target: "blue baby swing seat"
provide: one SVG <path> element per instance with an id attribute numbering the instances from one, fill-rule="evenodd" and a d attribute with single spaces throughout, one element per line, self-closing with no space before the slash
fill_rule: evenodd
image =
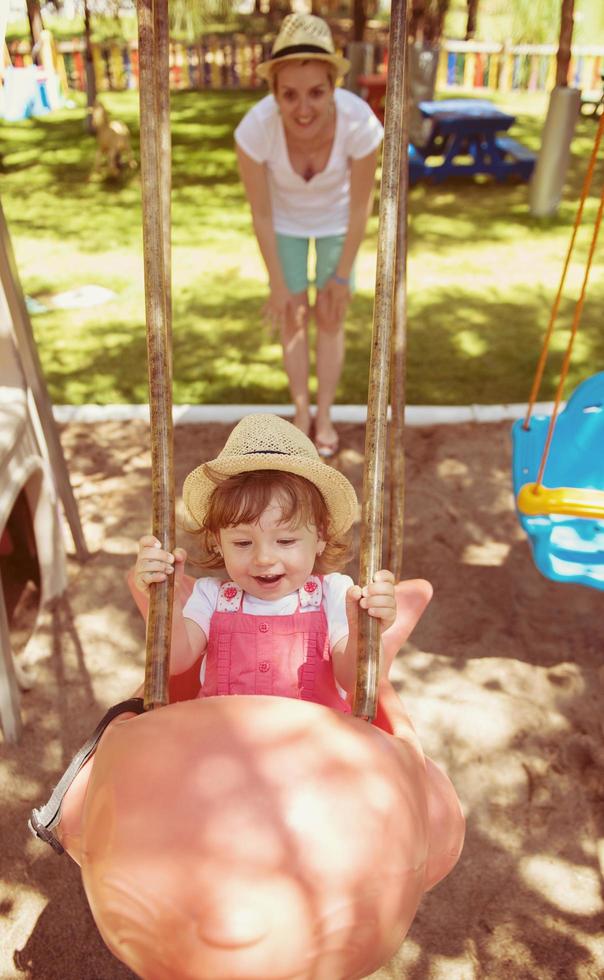
<path id="1" fill-rule="evenodd" d="M 537 495 L 527 484 L 534 483 L 537 478 L 550 420 L 550 416 L 532 416 L 528 430 L 521 419 L 515 422 L 512 429 L 513 449 L 513 483 L 519 521 L 529 538 L 535 563 L 543 574 L 553 580 L 579 583 L 604 590 L 604 372 L 600 372 L 580 384 L 557 419 L 543 477 L 543 485 Z M 576 516 L 578 510 L 587 516 Z M 562 512 L 556 512 L 557 502 Z"/>

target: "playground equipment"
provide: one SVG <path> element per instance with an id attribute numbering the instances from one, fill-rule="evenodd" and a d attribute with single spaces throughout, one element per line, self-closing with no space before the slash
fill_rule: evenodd
<path id="1" fill-rule="evenodd" d="M 246 696 L 190 700 L 198 687 L 198 669 L 170 682 L 171 705 L 132 717 L 128 702 L 104 735 L 94 758 L 80 771 L 64 799 L 59 832 L 62 845 L 82 867 L 83 882 L 97 926 L 111 951 L 144 979 L 179 980 L 237 977 L 241 980 L 328 980 L 366 976 L 395 954 L 410 925 L 422 895 L 454 867 L 462 847 L 464 823 L 457 798 L 448 778 L 424 755 L 398 697 L 388 680 L 381 681 L 375 726 L 316 704 L 274 697 Z M 431 589 L 423 582 L 402 582 L 397 588 L 398 622 L 384 637 L 386 659 L 390 662 L 428 602 Z"/>
<path id="2" fill-rule="evenodd" d="M 7 226 L 0 205 L 0 535 L 8 539 L 8 523 L 18 498 L 24 494 L 31 519 L 36 553 L 40 572 L 40 609 L 59 596 L 66 587 L 65 554 L 57 498 L 61 499 L 68 519 L 79 559 L 87 558 L 87 551 L 77 509 L 39 360 L 31 326 L 19 280 Z M 0 714 L 5 740 L 18 741 L 21 730 L 18 688 L 3 590 L 0 585 Z"/>
<path id="3" fill-rule="evenodd" d="M 454 867 L 463 843 L 464 821 L 456 794 L 447 777 L 425 755 L 387 675 L 378 683 L 379 633 L 376 622 L 363 615 L 353 717 L 307 701 L 247 695 L 196 699 L 191 677 L 169 678 L 173 577 L 157 585 L 150 594 L 144 697 L 114 707 L 59 783 L 47 806 L 32 813 L 32 826 L 42 838 L 80 862 L 85 890 L 100 933 L 114 954 L 147 980 L 354 980 L 370 973 L 391 957 L 406 934 L 422 895 Z M 141 158 L 152 447 L 153 531 L 165 549 L 174 549 L 169 273 L 169 153 L 167 99 L 167 0 L 138 0 L 141 88 Z M 402 391 L 405 225 L 400 219 L 401 154 L 406 152 L 406 135 L 402 127 L 407 6 L 405 0 L 396 0 L 392 9 L 391 107 L 386 119 L 364 489 L 360 580 L 370 580 L 381 559 L 389 374 L 393 363 L 393 393 Z M 384 653 L 388 666 L 431 598 L 430 584 L 417 580 L 397 585 L 397 621 L 384 635 Z M 401 550 L 402 463 L 394 458 L 390 548 Z M 402 405 L 394 411 L 394 431 L 402 425 Z M 394 344 L 390 344 L 390 324 L 395 320 Z"/>
<path id="4" fill-rule="evenodd" d="M 536 492 L 536 480 L 550 424 L 550 417 L 534 417 L 528 430 L 524 430 L 520 421 L 514 424 L 514 465 L 513 479 L 521 524 L 529 536 L 536 565 L 544 575 L 558 581 L 573 581 L 604 589 L 604 422 L 604 371 L 583 382 L 575 391 L 557 420 L 543 478 L 544 482 Z"/>
<path id="5" fill-rule="evenodd" d="M 590 186 L 604 127 L 604 116 L 601 115 L 558 291 L 555 299 L 530 398 L 526 418 L 513 425 L 513 482 L 520 522 L 528 534 L 537 568 L 553 580 L 576 582 L 604 589 L 604 389 L 604 371 L 597 374 L 580 384 L 558 418 L 558 412 L 586 293 L 588 280 L 604 208 L 604 185 L 602 190 L 580 294 L 575 309 L 552 416 L 530 418 L 536 401 L 567 272 Z"/>
<path id="6" fill-rule="evenodd" d="M 9 122 L 19 121 L 33 116 L 41 116 L 61 106 L 64 102 L 63 87 L 66 91 L 66 79 L 60 75 L 60 63 L 56 45 L 49 31 L 42 29 L 38 46 L 35 53 L 38 64 L 31 63 L 17 66 L 11 64 L 8 49 L 4 43 L 4 33 L 2 33 L 0 48 L 3 52 L 2 85 L 0 92 L 0 110 L 4 119 Z"/>

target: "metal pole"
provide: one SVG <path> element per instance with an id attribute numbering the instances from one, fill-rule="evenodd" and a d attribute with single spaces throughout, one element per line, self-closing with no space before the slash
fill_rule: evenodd
<path id="1" fill-rule="evenodd" d="M 407 44 L 403 50 L 403 90 L 400 183 L 397 234 L 394 303 L 395 308 L 392 332 L 390 409 L 391 419 L 389 434 L 389 457 L 390 463 L 388 540 L 386 566 L 393 572 L 396 582 L 401 578 L 403 561 L 405 482 L 404 434 L 405 428 L 407 331 L 407 284 L 406 275 L 408 232 L 408 196 L 409 178 L 408 155 L 410 113 Z"/>
<path id="2" fill-rule="evenodd" d="M 387 418 L 390 372 L 390 336 L 394 313 L 395 271 L 397 251 L 403 106 L 404 90 L 403 68 L 407 43 L 407 0 L 392 0 L 385 116 L 385 133 L 383 153 L 373 330 L 369 378 L 368 412 L 366 436 L 359 582 L 369 583 L 382 562 L 384 473 L 387 448 Z M 355 715 L 371 720 L 375 717 L 379 674 L 380 640 L 379 623 L 362 614 L 359 619 L 359 638 L 356 685 L 353 709 Z"/>
<path id="3" fill-rule="evenodd" d="M 140 85 L 139 83 L 144 262 L 152 468 L 152 529 L 164 549 L 173 551 L 175 539 L 174 483 L 172 435 L 172 408 L 170 338 L 168 301 L 169 289 L 164 241 L 170 236 L 169 219 L 165 217 L 165 198 L 162 193 L 167 170 L 161 148 L 166 145 L 161 133 L 168 121 L 167 114 L 159 108 L 166 105 L 165 89 L 168 85 L 167 72 L 158 70 L 164 35 L 168 28 L 167 0 L 137 0 Z M 173 576 L 165 582 L 156 584 L 151 590 L 147 634 L 147 649 L 144 690 L 145 709 L 154 708 L 168 703 L 169 660 L 172 624 L 173 592 Z"/>

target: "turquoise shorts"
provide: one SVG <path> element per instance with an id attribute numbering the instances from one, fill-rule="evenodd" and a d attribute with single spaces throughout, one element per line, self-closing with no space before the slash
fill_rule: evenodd
<path id="1" fill-rule="evenodd" d="M 310 239 L 284 235 L 276 233 L 278 251 L 286 283 L 290 292 L 295 294 L 305 292 L 310 284 L 314 284 L 318 289 L 322 289 L 335 272 L 340 258 L 345 238 L 344 234 L 313 239 L 315 248 L 315 279 L 308 278 L 308 262 Z M 354 267 L 350 277 L 350 290 L 354 289 Z"/>

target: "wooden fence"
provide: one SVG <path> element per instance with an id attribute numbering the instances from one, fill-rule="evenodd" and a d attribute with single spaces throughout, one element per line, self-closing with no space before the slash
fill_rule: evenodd
<path id="1" fill-rule="evenodd" d="M 437 82 L 438 90 L 512 90 L 549 91 L 555 83 L 556 47 L 552 45 L 524 45 L 514 46 L 445 40 L 440 49 Z M 252 39 L 243 34 L 229 35 L 206 36 L 193 45 L 175 42 L 171 45 L 170 82 L 172 89 L 254 89 L 264 87 L 255 69 L 269 55 L 270 41 Z M 93 61 L 98 92 L 136 89 L 138 85 L 138 52 L 135 44 L 116 43 L 93 45 Z M 604 69 L 604 47 L 573 47 L 568 83 L 583 90 L 597 90 L 601 84 L 600 76 Z M 59 72 L 69 88 L 85 91 L 85 55 L 83 40 L 58 44 Z M 8 46 L 12 61 L 16 67 L 32 63 L 29 45 L 21 42 Z M 375 71 L 385 67 L 386 44 L 376 40 L 373 46 Z"/>

